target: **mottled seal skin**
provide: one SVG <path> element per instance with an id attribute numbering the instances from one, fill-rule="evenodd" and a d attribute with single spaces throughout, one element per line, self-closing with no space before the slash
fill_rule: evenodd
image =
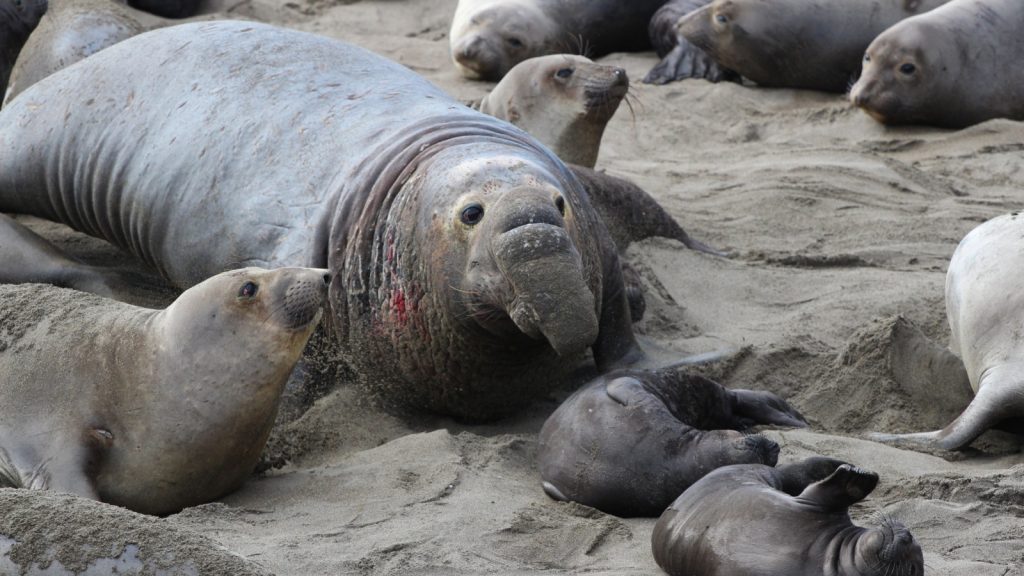
<path id="1" fill-rule="evenodd" d="M 1024 119 L 1024 70 L 1014 64 L 1024 58 L 1024 3 L 1011 0 L 956 0 L 933 11 L 902 21 L 879 35 L 869 46 L 864 57 L 863 74 L 850 92 L 850 101 L 880 122 L 887 124 L 926 124 L 950 128 L 961 128 L 995 118 Z"/>
<path id="2" fill-rule="evenodd" d="M 494 81 L 500 80 L 512 67 L 526 59 L 551 54 L 578 52 L 590 57 L 598 57 L 614 51 L 648 50 L 651 45 L 646 30 L 651 17 L 666 0 L 590 0 L 583 2 L 568 0 L 459 0 L 449 35 L 451 55 L 457 69 L 466 77 Z"/>
<path id="3" fill-rule="evenodd" d="M 992 219 L 971 231 L 959 244 L 953 255 L 947 272 L 945 292 L 947 315 L 951 331 L 950 350 L 963 360 L 975 397 L 961 415 L 941 431 L 907 434 L 871 434 L 871 439 L 950 450 L 964 449 L 985 431 L 998 425 L 1012 425 L 1024 420 L 1024 343 L 1019 336 L 1019 320 L 1024 314 L 1024 297 L 1019 289 L 1019 272 L 1024 263 L 1020 240 L 1024 232 L 1024 216 L 1014 213 Z"/>
<path id="4" fill-rule="evenodd" d="M 53 3 L 25 44 L 14 66 L 4 101 L 4 105 L 28 87 L 49 75 L 99 51 L 144 31 L 144 26 L 137 21 L 130 8 L 111 0 L 61 0 Z"/>
<path id="5" fill-rule="evenodd" d="M 48 0 L 0 0 L 0 91 L 5 90 L 13 67 L 20 51 L 32 32 L 38 24 L 47 9 Z"/>
<path id="6" fill-rule="evenodd" d="M 225 21 L 184 25 L 147 32 L 102 51 L 37 83 L 0 112 L 0 211 L 34 214 L 108 240 L 140 257 L 181 288 L 226 270 L 250 265 L 328 267 L 334 278 L 330 291 L 332 338 L 369 390 L 386 401 L 472 419 L 493 418 L 528 403 L 576 368 L 589 348 L 602 372 L 643 357 L 632 331 L 617 250 L 578 180 L 553 154 L 520 129 L 465 107 L 408 69 L 359 48 L 314 35 L 253 23 Z M 176 54 L 175 67 L 161 66 L 170 51 Z"/>
<path id="7" fill-rule="evenodd" d="M 621 370 L 599 377 L 567 399 L 547 420 L 539 436 L 538 459 L 545 492 L 554 499 L 575 501 L 620 516 L 656 516 L 684 490 L 712 470 L 729 464 L 750 463 L 775 465 L 779 451 L 778 445 L 765 437 L 741 432 L 753 425 L 764 424 L 803 427 L 807 424 L 798 412 L 772 393 L 746 390 L 729 390 L 706 378 L 684 372 L 682 368 L 669 368 L 657 371 Z"/>
<path id="8" fill-rule="evenodd" d="M 885 517 L 877 528 L 856 527 L 849 518 L 848 507 L 864 499 L 877 485 L 878 475 L 835 460 L 819 457 L 777 468 L 760 465 L 737 465 L 721 468 L 707 475 L 680 495 L 659 518 L 652 535 L 652 547 L 657 564 L 671 576 L 889 576 L 895 574 L 918 576 L 923 575 L 923 558 L 921 549 L 908 530 L 899 522 Z"/>
<path id="9" fill-rule="evenodd" d="M 935 8 L 949 0 L 717 0 L 679 20 L 678 31 L 690 42 L 707 53 L 719 66 L 732 70 L 762 86 L 796 88 L 845 93 L 859 74 L 865 49 L 878 34 L 903 19 Z"/>
<path id="10" fill-rule="evenodd" d="M 228 550 L 214 540 L 177 526 L 172 521 L 139 514 L 120 508 L 66 494 L 22 490 L 0 489 L 0 574 L 46 574 L 52 576 L 108 576 L 114 574 L 230 574 L 234 576 L 270 576 L 270 571 Z"/>
<path id="11" fill-rule="evenodd" d="M 480 111 L 509 122 L 523 129 L 547 146 L 565 162 L 592 168 L 596 163 L 604 130 L 629 90 L 629 77 L 622 68 L 597 64 L 586 57 L 563 54 L 532 58 L 517 64 L 477 106 Z"/>
<path id="12" fill-rule="evenodd" d="M 151 514 L 164 514 L 209 501 L 237 489 L 252 472 L 271 429 L 282 390 L 319 318 L 327 291 L 326 270 L 286 268 L 271 271 L 252 268 L 226 272 L 188 289 L 165 310 L 144 309 L 82 293 L 43 285 L 0 286 L 0 320 L 5 326 L 0 356 L 0 470 L 10 487 L 54 490 L 72 493 Z"/>
<path id="13" fill-rule="evenodd" d="M 740 76 L 733 71 L 721 67 L 705 53 L 683 37 L 677 26 L 679 19 L 709 4 L 713 0 L 671 0 L 657 11 L 650 21 L 649 34 L 656 52 L 662 60 L 648 72 L 642 82 L 653 84 L 664 84 L 674 81 L 689 78 L 702 78 L 714 82 L 725 80 L 738 81 Z"/>

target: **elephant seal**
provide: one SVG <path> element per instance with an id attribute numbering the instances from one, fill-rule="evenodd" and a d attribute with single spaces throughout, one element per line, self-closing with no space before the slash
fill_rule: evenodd
<path id="1" fill-rule="evenodd" d="M 947 315 L 951 331 L 950 351 L 962 358 L 975 397 L 961 415 L 941 431 L 907 434 L 870 434 L 873 440 L 921 445 L 949 450 L 964 449 L 985 431 L 998 425 L 1012 424 L 1024 418 L 1024 345 L 1019 336 L 1017 319 L 1024 313 L 1024 297 L 1020 294 L 1016 273 L 1024 263 L 1024 254 L 1020 249 L 1020 239 L 1024 232 L 1024 216 L 1015 213 L 997 217 L 982 224 L 966 235 L 955 250 L 947 272 L 945 291 Z"/>
<path id="2" fill-rule="evenodd" d="M 134 17 L 130 8 L 111 0 L 61 0 L 53 3 L 25 44 L 14 66 L 4 101 L 4 105 L 28 87 L 49 75 L 112 45 L 143 32 L 145 28 Z"/>
<path id="3" fill-rule="evenodd" d="M 1018 38 L 1024 23 L 1024 4 L 1013 0 L 956 0 L 933 11 L 903 21 L 885 31 L 872 42 L 864 55 L 863 74 L 850 92 L 850 101 L 878 121 L 887 124 L 926 124 L 949 128 L 961 128 L 995 118 L 1024 119 L 1024 72 L 1017 65 L 1005 66 L 1006 62 L 1019 62 L 1024 56 L 1024 43 Z"/>
<path id="4" fill-rule="evenodd" d="M 599 377 L 569 397 L 546 421 L 539 435 L 538 462 L 545 492 L 554 499 L 584 504 L 618 516 L 656 516 L 684 490 L 712 470 L 729 464 L 750 463 L 775 465 L 780 450 L 776 443 L 764 437 L 740 432 L 754 425 L 765 424 L 806 427 L 803 417 L 785 401 L 768 392 L 726 389 L 717 383 L 676 367 L 653 371 L 629 370 L 615 371 Z"/>
<path id="5" fill-rule="evenodd" d="M 214 540 L 189 530 L 180 528 L 168 520 L 142 515 L 120 508 L 66 494 L 23 490 L 0 489 L 0 574 L 45 574 L 53 576 L 131 574 L 228 574 L 242 576 L 269 576 L 270 571 L 226 549 Z"/>
<path id="6" fill-rule="evenodd" d="M 877 485 L 878 475 L 832 459 L 817 457 L 777 468 L 754 464 L 726 466 L 709 474 L 682 493 L 660 517 L 652 533 L 652 547 L 657 564 L 671 576 L 886 576 L 893 574 L 919 576 L 923 575 L 923 556 L 919 545 L 901 523 L 884 516 L 878 528 L 857 527 L 850 521 L 848 507 L 864 499 Z"/>
<path id="7" fill-rule="evenodd" d="M 629 90 L 629 77 L 622 68 L 597 64 L 586 57 L 562 54 L 531 58 L 516 65 L 476 107 L 482 112 L 509 122 L 525 130 L 556 153 L 565 162 L 592 168 L 596 163 L 603 134 L 608 122 Z"/>
<path id="8" fill-rule="evenodd" d="M 690 42 L 707 53 L 719 66 L 732 70 L 762 86 L 797 88 L 845 93 L 859 74 L 864 51 L 877 35 L 900 20 L 935 8 L 949 0 L 779 0 L 768 2 L 761 0 L 717 0 L 687 15 L 678 22 L 679 32 Z"/>
<path id="9" fill-rule="evenodd" d="M 584 2 L 569 0 L 459 0 L 449 34 L 451 55 L 457 69 L 466 77 L 494 81 L 500 80 L 512 67 L 526 59 L 544 55 L 578 51 L 588 57 L 598 57 L 614 51 L 631 51 L 644 50 L 650 47 L 647 29 L 650 18 L 667 0 L 591 0 Z"/>
<path id="10" fill-rule="evenodd" d="M 5 90 L 13 67 L 20 51 L 32 32 L 36 27 L 47 9 L 48 0 L 0 0 L 0 90 Z"/>
<path id="11" fill-rule="evenodd" d="M 147 12 L 161 17 L 177 19 L 191 17 L 198 13 L 200 5 L 200 0 L 128 0 L 128 5 L 133 8 Z"/>
<path id="12" fill-rule="evenodd" d="M 330 268 L 331 339 L 370 393 L 386 402 L 479 420 L 506 414 L 533 400 L 575 369 L 589 348 L 601 372 L 644 358 L 634 336 L 616 247 L 576 176 L 546 148 L 514 126 L 466 107 L 406 68 L 357 47 L 310 34 L 249 22 L 218 21 L 162 28 L 126 40 L 38 82 L 0 111 L 0 211 L 33 214 L 109 241 L 146 261 L 182 289 L 223 271 L 246 266 Z M 173 51 L 177 65 L 160 65 Z"/>
<path id="13" fill-rule="evenodd" d="M 54 490 L 73 493 L 150 514 L 165 514 L 212 500 L 238 488 L 254 469 L 271 429 L 282 390 L 319 318 L 327 291 L 326 270 L 286 268 L 273 271 L 251 268 L 222 273 L 188 289 L 164 310 L 145 309 L 62 288 L 33 284 L 0 286 L 0 319 L 5 327 L 0 345 L 0 469 L 8 487 Z"/>
<path id="14" fill-rule="evenodd" d="M 677 26 L 679 20 L 688 14 L 710 3 L 712 0 L 671 0 L 657 11 L 650 21 L 649 32 L 651 40 L 657 54 L 662 60 L 648 72 L 642 82 L 652 84 L 664 84 L 677 80 L 689 78 L 702 78 L 713 82 L 726 81 L 739 81 L 741 77 L 733 71 L 721 67 L 704 52 L 681 35 Z"/>

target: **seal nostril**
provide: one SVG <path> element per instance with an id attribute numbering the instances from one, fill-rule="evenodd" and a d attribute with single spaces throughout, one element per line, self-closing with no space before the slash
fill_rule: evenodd
<path id="1" fill-rule="evenodd" d="M 323 280 L 326 285 L 330 285 L 331 281 L 331 276 L 329 273 L 323 275 Z"/>
<path id="2" fill-rule="evenodd" d="M 555 204 L 558 210 L 563 217 L 565 214 L 565 201 L 563 196 L 558 195 L 555 200 Z"/>

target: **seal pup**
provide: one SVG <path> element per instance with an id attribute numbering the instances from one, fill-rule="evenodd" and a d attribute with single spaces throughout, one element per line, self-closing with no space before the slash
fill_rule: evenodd
<path id="1" fill-rule="evenodd" d="M 658 519 L 652 534 L 652 548 L 657 564 L 671 576 L 888 576 L 892 575 L 919 576 L 923 575 L 923 556 L 919 545 L 904 525 L 885 516 L 876 528 L 865 528 L 853 525 L 847 509 L 871 493 L 879 481 L 876 474 L 832 459 L 817 457 L 777 468 L 755 464 L 727 466 L 710 473 L 681 494 Z"/>
<path id="2" fill-rule="evenodd" d="M 883 32 L 870 44 L 864 56 L 863 74 L 850 92 L 850 101 L 880 123 L 888 124 L 926 124 L 949 128 L 961 128 L 995 118 L 1024 119 L 1024 70 L 1014 64 L 1024 59 L 1024 42 L 1019 31 L 1024 27 L 1024 3 L 1013 0 L 956 0 L 935 10 L 903 21 Z"/>
<path id="3" fill-rule="evenodd" d="M 467 78 L 498 81 L 515 65 L 529 58 L 550 54 L 578 51 L 589 57 L 598 57 L 614 51 L 633 51 L 650 49 L 647 28 L 650 18 L 667 0 L 590 0 L 586 2 L 567 0 L 459 0 L 449 34 L 451 55 L 456 68 Z"/>
<path id="4" fill-rule="evenodd" d="M 150 514 L 166 514 L 218 498 L 238 488 L 254 469 L 272 426 L 282 390 L 320 316 L 329 278 L 326 270 L 291 268 L 272 270 L 249 268 L 219 274 L 187 290 L 164 310 L 144 309 L 74 291 L 42 285 L 0 285 L 0 319 L 6 328 L 0 338 L 0 463 L 10 487 L 64 491 Z"/>
<path id="5" fill-rule="evenodd" d="M 20 51 L 32 32 L 36 27 L 47 9 L 47 0 L 0 0 L 0 90 L 5 91 L 11 72 Z"/>
<path id="6" fill-rule="evenodd" d="M 585 57 L 566 54 L 530 58 L 514 66 L 492 91 L 474 106 L 482 112 L 509 122 L 523 129 L 549 148 L 565 162 L 592 168 L 596 163 L 602 137 L 608 122 L 615 113 L 629 89 L 628 75 L 622 68 L 597 64 Z"/>
<path id="7" fill-rule="evenodd" d="M 900 20 L 936 8 L 947 0 L 790 0 L 717 0 L 679 20 L 677 29 L 690 42 L 707 53 L 719 66 L 732 70 L 762 86 L 796 88 L 845 93 L 859 74 L 864 51 L 877 35 Z"/>
<path id="8" fill-rule="evenodd" d="M 941 431 L 906 434 L 869 434 L 873 440 L 954 450 L 964 449 L 985 431 L 998 425 L 1012 424 L 1024 418 L 1024 345 L 1018 334 L 1019 319 L 1024 315 L 1024 297 L 1020 293 L 1016 276 L 1024 262 L 1020 239 L 1024 233 L 1024 216 L 1014 213 L 994 218 L 978 226 L 965 236 L 954 252 L 947 272 L 945 290 L 947 315 L 951 331 L 950 350 L 962 359 L 975 396 L 963 413 Z"/>
<path id="9" fill-rule="evenodd" d="M 677 27 L 678 21 L 688 14 L 710 3 L 712 0 L 671 0 L 657 11 L 650 21 L 649 32 L 652 43 L 657 54 L 662 60 L 648 72 L 642 82 L 652 84 L 664 84 L 677 80 L 689 78 L 702 78 L 713 82 L 726 81 L 739 81 L 740 77 L 735 72 L 721 67 L 704 52 L 681 35 Z"/>
<path id="10" fill-rule="evenodd" d="M 698 375 L 686 373 L 681 365 L 656 371 L 624 370 L 602 375 L 570 396 L 546 421 L 539 435 L 538 461 L 544 490 L 553 499 L 578 502 L 618 516 L 657 516 L 680 493 L 709 472 L 724 465 L 743 463 L 775 465 L 780 450 L 776 443 L 760 435 L 745 434 L 741 431 L 758 424 L 806 427 L 806 420 L 782 399 L 768 392 L 726 389 L 719 384 Z"/>

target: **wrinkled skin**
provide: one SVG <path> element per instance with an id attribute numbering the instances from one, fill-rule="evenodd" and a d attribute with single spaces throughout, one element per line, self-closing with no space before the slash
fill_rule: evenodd
<path id="1" fill-rule="evenodd" d="M 708 54 L 719 66 L 732 70 L 762 86 L 811 89 L 844 94 L 859 74 L 864 51 L 877 35 L 900 20 L 935 8 L 949 0 L 856 0 L 715 0 L 710 4 L 678 20 L 678 31 L 690 42 Z"/>
<path id="2" fill-rule="evenodd" d="M 685 491 L 659 518 L 652 535 L 652 546 L 656 562 L 671 576 L 887 576 L 894 574 L 922 576 L 924 567 L 921 549 L 907 529 L 899 522 L 885 517 L 877 528 L 864 528 L 853 525 L 848 513 L 848 507 L 864 499 L 877 485 L 878 475 L 832 459 L 816 457 L 775 469 L 757 464 L 728 466 L 712 472 Z"/>
<path id="3" fill-rule="evenodd" d="M 525 130 L 556 153 L 565 162 L 592 168 L 597 161 L 601 140 L 606 126 L 629 89 L 629 79 L 624 69 L 601 65 L 581 56 L 562 54 L 533 58 L 517 64 L 478 106 L 479 111 L 507 121 Z"/>
<path id="4" fill-rule="evenodd" d="M 740 81 L 739 75 L 732 71 L 721 67 L 706 54 L 683 37 L 677 29 L 677 23 L 684 16 L 708 4 L 712 0 L 672 0 L 657 11 L 650 21 L 649 31 L 652 42 L 658 55 L 662 60 L 648 72 L 643 81 L 652 84 L 665 84 L 673 81 L 691 78 L 702 78 L 713 82 L 726 81 Z"/>
<path id="5" fill-rule="evenodd" d="M 1018 32 L 1024 24 L 1024 4 L 1011 0 L 957 0 L 931 12 L 903 21 L 884 32 L 870 44 L 864 56 L 863 74 L 850 91 L 850 101 L 880 123 L 889 124 L 926 124 L 950 128 L 961 128 L 994 118 L 1024 119 L 1024 70 L 1007 62 L 1018 62 L 1024 55 L 1024 40 Z"/>
<path id="6" fill-rule="evenodd" d="M 538 458 L 545 493 L 558 500 L 571 500 L 620 516 L 657 516 L 686 488 L 714 469 L 730 464 L 749 463 L 775 465 L 780 450 L 777 444 L 762 436 L 746 434 L 741 431 L 758 424 L 804 427 L 806 423 L 802 416 L 782 399 L 770 393 L 745 390 L 729 390 L 712 381 L 675 367 L 656 371 L 624 370 L 603 375 L 572 395 L 549 418 L 540 432 Z"/>
<path id="7" fill-rule="evenodd" d="M 12 325 L 25 330 L 0 355 L 0 471 L 8 486 L 69 492 L 150 514 L 165 514 L 210 501 L 237 489 L 253 471 L 272 427 L 282 389 L 321 316 L 329 278 L 326 270 L 295 268 L 268 270 L 251 268 L 225 272 L 188 289 L 165 310 L 145 309 L 58 288 L 0 286 L 0 314 Z"/>
<path id="8" fill-rule="evenodd" d="M 0 89 L 5 91 L 11 72 L 19 53 L 47 9 L 47 0 L 0 0 Z"/>

